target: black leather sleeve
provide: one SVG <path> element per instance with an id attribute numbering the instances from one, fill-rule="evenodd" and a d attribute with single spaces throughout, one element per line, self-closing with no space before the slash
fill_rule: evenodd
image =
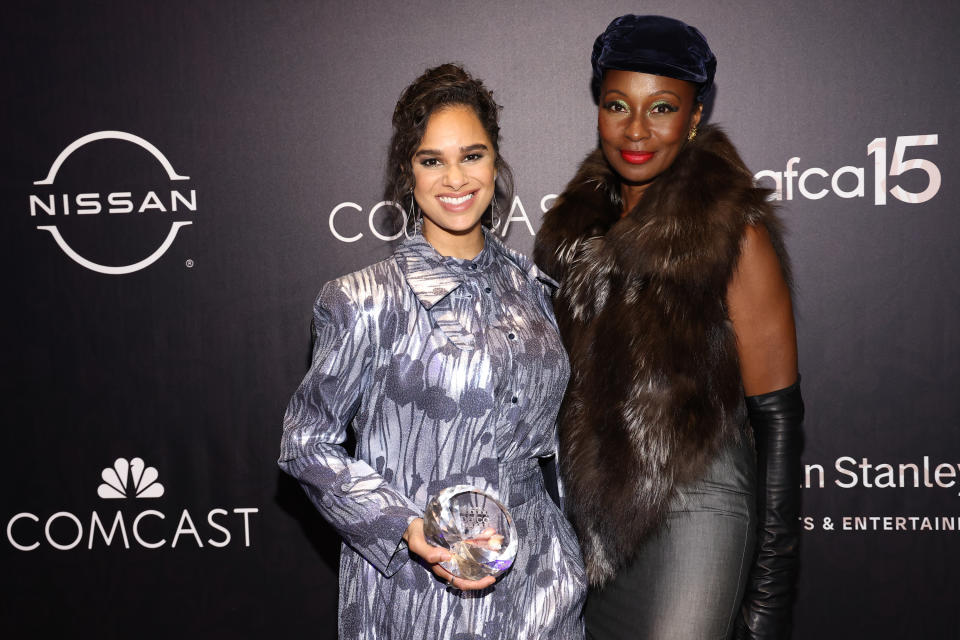
<path id="1" fill-rule="evenodd" d="M 758 461 L 757 474 L 758 527 L 755 560 L 748 582 L 734 637 L 738 640 L 782 640 L 790 637 L 792 610 L 799 564 L 801 457 L 803 442 L 802 426 L 804 409 L 799 379 L 792 386 L 770 393 L 746 398 L 749 420 L 754 432 Z"/>

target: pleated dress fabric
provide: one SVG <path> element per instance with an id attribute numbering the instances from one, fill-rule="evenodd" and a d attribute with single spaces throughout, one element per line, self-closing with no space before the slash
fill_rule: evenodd
<path id="1" fill-rule="evenodd" d="M 574 532 L 545 490 L 538 459 L 556 453 L 556 417 L 570 370 L 553 315 L 550 296 L 557 285 L 527 258 L 510 250 L 487 232 L 483 251 L 471 261 L 440 256 L 420 234 L 404 240 L 389 259 L 325 284 L 314 306 L 314 349 L 312 366 L 287 406 L 279 465 L 298 480 L 315 506 L 343 537 L 340 567 L 339 633 L 341 639 L 578 639 L 584 636 L 581 613 L 586 591 L 582 561 Z M 513 567 L 491 587 L 482 591 L 458 591 L 438 579 L 408 550 L 401 537 L 411 520 L 422 515 L 428 499 L 452 484 L 470 484 L 499 496 L 513 514 L 521 543 Z M 357 446 L 352 457 L 342 448 L 350 428 Z"/>

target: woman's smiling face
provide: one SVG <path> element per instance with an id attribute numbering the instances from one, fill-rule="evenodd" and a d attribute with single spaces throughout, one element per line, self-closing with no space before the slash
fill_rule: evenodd
<path id="1" fill-rule="evenodd" d="M 699 123 L 703 106 L 695 101 L 696 86 L 689 82 L 661 76 L 629 71 L 608 70 L 604 75 L 600 93 L 598 123 L 601 147 L 607 160 L 622 179 L 626 188 L 644 189 L 658 176 L 671 166 L 686 140 L 690 130 Z"/>
<path id="2" fill-rule="evenodd" d="M 473 109 L 463 105 L 454 105 L 434 112 L 429 118 L 423 137 L 413 156 L 414 196 L 423 212 L 423 236 L 445 256 L 444 248 L 472 234 L 481 234 L 480 221 L 494 194 L 496 176 L 495 155 L 491 141 Z"/>

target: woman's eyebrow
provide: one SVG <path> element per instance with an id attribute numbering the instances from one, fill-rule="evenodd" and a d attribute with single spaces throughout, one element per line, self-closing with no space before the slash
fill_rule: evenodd
<path id="1" fill-rule="evenodd" d="M 485 143 L 477 143 L 471 145 L 459 148 L 461 153 L 468 153 L 473 151 L 488 150 L 489 148 Z M 432 149 L 420 149 L 415 153 L 414 157 L 428 156 L 429 157 L 438 157 L 443 155 L 441 151 Z"/>

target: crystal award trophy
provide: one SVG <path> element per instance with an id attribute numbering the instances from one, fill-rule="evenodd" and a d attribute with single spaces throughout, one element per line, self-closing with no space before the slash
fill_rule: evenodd
<path id="1" fill-rule="evenodd" d="M 424 532 L 426 540 L 431 544 L 449 549 L 453 557 L 440 565 L 453 575 L 469 580 L 479 580 L 489 575 L 498 576 L 507 570 L 512 565 L 518 549 L 518 539 L 515 526 L 509 513 L 502 503 L 490 495 L 472 486 L 466 485 L 456 485 L 443 490 L 427 504 L 424 519 Z"/>

